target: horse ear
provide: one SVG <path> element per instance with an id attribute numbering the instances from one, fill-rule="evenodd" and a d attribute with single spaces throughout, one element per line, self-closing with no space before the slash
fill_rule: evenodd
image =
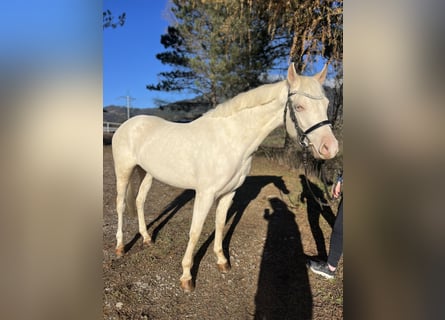
<path id="1" fill-rule="evenodd" d="M 323 84 L 326 78 L 328 70 L 328 64 L 326 63 L 323 68 L 318 74 L 314 75 L 314 78 L 321 84 Z"/>
<path id="2" fill-rule="evenodd" d="M 295 67 L 293 62 L 292 62 L 288 69 L 287 77 L 287 81 L 290 86 L 295 85 L 297 84 L 299 80 L 298 77 L 299 77 L 297 73 L 296 72 Z"/>

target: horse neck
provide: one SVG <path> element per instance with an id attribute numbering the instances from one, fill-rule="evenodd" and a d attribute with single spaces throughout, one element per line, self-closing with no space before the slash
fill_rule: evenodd
<path id="1" fill-rule="evenodd" d="M 287 87 L 286 80 L 272 85 L 269 85 L 271 90 L 276 90 L 276 97 L 267 103 L 259 106 L 243 110 L 232 116 L 234 121 L 242 131 L 243 138 L 247 144 L 248 154 L 254 152 L 258 147 L 271 132 L 278 127 L 283 124 L 284 109 L 287 99 L 288 88 Z"/>

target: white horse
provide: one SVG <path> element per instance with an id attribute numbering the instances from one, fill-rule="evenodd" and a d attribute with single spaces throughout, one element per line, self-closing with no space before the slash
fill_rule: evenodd
<path id="1" fill-rule="evenodd" d="M 226 273 L 230 268 L 222 249 L 223 231 L 226 220 L 226 214 L 236 190 L 244 181 L 250 170 L 253 153 L 272 130 L 283 124 L 283 118 L 289 135 L 295 138 L 300 135 L 300 143 L 311 148 L 314 157 L 324 159 L 333 158 L 338 151 L 338 142 L 334 136 L 327 120 L 328 100 L 325 96 L 321 85 L 324 81 L 327 73 L 327 66 L 319 73 L 311 77 L 297 75 L 293 63 L 288 70 L 287 79 L 273 84 L 267 84 L 241 94 L 221 104 L 190 123 L 173 123 L 154 116 L 136 116 L 125 122 L 115 133 L 112 142 L 112 147 L 116 176 L 118 224 L 116 254 L 121 257 L 124 250 L 122 226 L 126 200 L 127 189 L 133 169 L 137 166 L 141 167 L 146 173 L 140 185 L 136 200 L 139 228 L 144 244 L 151 244 L 151 238 L 147 231 L 144 215 L 144 203 L 153 178 L 179 188 L 194 189 L 196 193 L 188 244 L 182 262 L 183 273 L 180 279 L 181 286 L 186 293 L 194 289 L 191 272 L 193 261 L 193 253 L 205 220 L 214 201 L 218 201 L 216 212 L 214 251 L 220 271 Z"/>

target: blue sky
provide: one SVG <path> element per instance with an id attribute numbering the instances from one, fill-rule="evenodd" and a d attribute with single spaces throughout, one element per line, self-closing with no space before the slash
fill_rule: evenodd
<path id="1" fill-rule="evenodd" d="M 168 70 L 168 66 L 162 65 L 160 61 L 156 59 L 155 54 L 166 51 L 160 42 L 161 35 L 165 33 L 169 24 L 167 20 L 167 6 L 168 0 L 104 0 L 103 4 L 104 10 L 109 9 L 117 19 L 122 12 L 126 12 L 126 21 L 123 27 L 105 29 L 103 33 L 103 105 L 126 105 L 125 96 L 130 95 L 133 99 L 130 106 L 137 108 L 157 107 L 153 101 L 154 98 L 169 101 L 174 101 L 190 97 L 188 93 L 149 91 L 145 85 L 158 82 L 157 73 Z"/>

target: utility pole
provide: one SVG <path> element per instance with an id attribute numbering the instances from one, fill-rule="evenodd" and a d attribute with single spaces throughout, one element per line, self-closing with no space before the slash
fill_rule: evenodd
<path id="1" fill-rule="evenodd" d="M 122 96 L 118 98 L 125 99 L 126 99 L 127 115 L 127 121 L 130 117 L 130 101 L 135 100 L 136 100 L 136 99 L 127 94 L 126 96 Z"/>

